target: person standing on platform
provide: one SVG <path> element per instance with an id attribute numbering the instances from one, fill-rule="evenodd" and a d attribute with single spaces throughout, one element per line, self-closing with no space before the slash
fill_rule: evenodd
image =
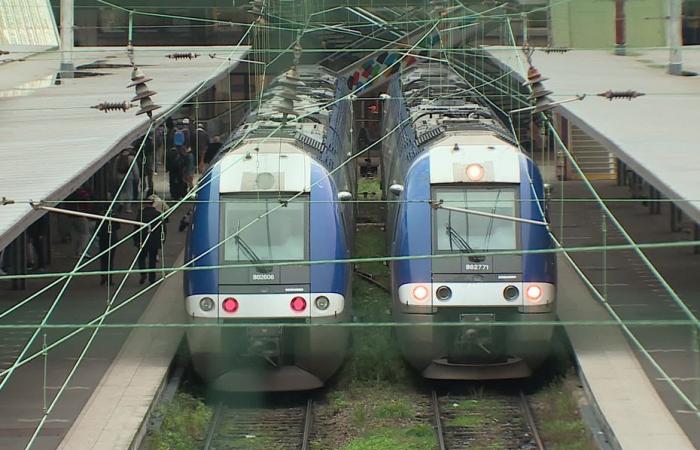
<path id="1" fill-rule="evenodd" d="M 190 147 L 184 147 L 181 153 L 181 157 L 183 161 L 182 168 L 182 176 L 185 187 L 185 191 L 181 198 L 185 196 L 187 192 L 192 191 L 194 184 L 195 162 L 195 158 Z"/>
<path id="2" fill-rule="evenodd" d="M 90 240 L 94 227 L 93 222 L 85 217 L 75 217 L 72 222 L 71 230 L 73 235 L 71 239 L 74 245 L 74 250 L 75 256 L 80 256 L 84 250 L 87 258 L 91 257 L 88 249 L 86 249 L 87 245 Z M 85 213 L 92 213 L 92 194 L 88 187 L 83 185 L 74 192 L 69 199 L 75 201 L 74 206 L 75 211 Z"/>
<path id="3" fill-rule="evenodd" d="M 125 213 L 132 213 L 133 212 L 131 203 L 138 199 L 139 172 L 138 164 L 132 164 L 134 158 L 130 151 L 134 148 L 130 148 L 124 149 L 117 158 L 116 163 L 116 169 L 120 178 L 119 181 L 120 185 L 124 178 L 126 178 L 119 196 L 119 199 L 126 204 L 125 209 Z"/>
<path id="4" fill-rule="evenodd" d="M 100 228 L 98 232 L 98 240 L 100 256 L 100 271 L 104 272 L 111 271 L 115 266 L 116 244 L 119 240 L 119 233 L 120 223 L 113 221 L 111 222 L 105 221 Z M 108 283 L 112 286 L 114 283 L 111 274 L 102 273 L 100 277 L 100 285 L 104 285 Z M 121 205 L 116 205 L 115 210 L 114 217 L 119 217 L 121 212 Z M 109 206 L 106 202 L 100 212 L 100 215 L 106 215 Z M 105 252 L 108 248 L 110 248 L 109 252 Z"/>
<path id="5" fill-rule="evenodd" d="M 208 146 L 206 152 L 204 160 L 205 164 L 209 164 L 218 154 L 222 147 L 222 143 L 220 141 L 220 136 L 214 136 Z"/>
<path id="6" fill-rule="evenodd" d="M 185 133 L 178 129 L 174 134 L 173 143 L 173 147 L 169 148 L 166 157 L 166 169 L 169 174 L 169 184 L 171 199 L 176 200 L 180 200 L 184 195 L 185 190 L 184 185 L 183 173 L 185 161 L 183 154 L 185 148 Z"/>
<path id="7" fill-rule="evenodd" d="M 136 228 L 141 230 L 135 236 L 135 243 L 137 247 L 142 247 L 138 260 L 139 269 L 143 270 L 147 269 L 155 269 L 157 264 L 158 254 L 165 239 L 166 235 L 166 230 L 164 222 L 160 218 L 161 214 L 156 208 L 153 199 L 149 199 L 149 204 L 148 202 L 136 218 L 144 223 L 151 223 L 150 228 L 138 226 Z M 148 277 L 150 283 L 156 282 L 156 274 L 154 270 L 147 273 L 141 273 L 139 283 L 143 285 Z"/>

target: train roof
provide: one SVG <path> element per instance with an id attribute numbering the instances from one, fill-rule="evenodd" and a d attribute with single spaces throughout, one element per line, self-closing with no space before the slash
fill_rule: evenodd
<path id="1" fill-rule="evenodd" d="M 246 139 L 295 139 L 299 145 L 317 152 L 323 152 L 325 136 L 328 129 L 332 106 L 323 107 L 334 100 L 336 96 L 337 75 L 327 68 L 317 65 L 301 65 L 296 68 L 296 73 L 286 72 L 276 77 L 264 91 L 258 108 L 248 114 L 241 125 L 230 137 L 226 147 L 238 146 Z M 293 89 L 294 94 L 293 109 L 301 119 L 293 120 L 293 115 L 286 117 L 280 110 L 283 102 L 289 91 L 287 78 L 292 76 L 299 81 Z"/>
<path id="2" fill-rule="evenodd" d="M 400 76 L 400 81 L 405 103 L 411 115 L 416 134 L 417 145 L 422 146 L 431 141 L 452 133 L 466 130 L 473 131 L 482 131 L 488 134 L 494 134 L 508 143 L 515 144 L 514 137 L 505 127 L 493 110 L 477 100 L 469 83 L 444 63 L 424 62 L 415 65 Z"/>

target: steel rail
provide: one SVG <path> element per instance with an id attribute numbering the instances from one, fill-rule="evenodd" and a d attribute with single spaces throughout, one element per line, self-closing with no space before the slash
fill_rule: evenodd
<path id="1" fill-rule="evenodd" d="M 521 403 L 521 407 L 523 411 L 526 420 L 531 430 L 533 438 L 537 446 L 537 450 L 546 450 L 546 447 L 537 427 L 533 413 L 528 400 L 524 393 L 521 390 L 519 393 Z"/>
<path id="2" fill-rule="evenodd" d="M 355 269 L 354 271 L 359 277 L 368 282 L 378 287 L 386 292 L 391 293 L 390 288 L 386 286 L 382 283 L 378 281 L 374 278 L 374 275 L 366 272 Z"/>
<path id="3" fill-rule="evenodd" d="M 431 400 L 433 409 L 433 413 L 435 420 L 435 428 L 438 444 L 438 450 L 446 450 L 447 448 L 445 444 L 444 434 L 441 417 L 438 399 L 437 392 L 433 389 L 431 393 Z"/>
<path id="4" fill-rule="evenodd" d="M 313 415 L 313 401 L 310 397 L 307 401 L 307 404 L 305 413 L 303 434 L 302 441 L 301 450 L 310 450 L 310 438 L 312 429 Z"/>
<path id="5" fill-rule="evenodd" d="M 221 418 L 223 407 L 223 402 L 219 402 L 216 407 L 207 432 L 206 439 L 203 450 L 210 450 L 215 435 Z"/>

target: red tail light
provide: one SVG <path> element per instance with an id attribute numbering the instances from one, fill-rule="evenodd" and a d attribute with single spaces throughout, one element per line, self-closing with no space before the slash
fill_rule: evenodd
<path id="1" fill-rule="evenodd" d="M 239 306 L 238 302 L 235 298 L 231 297 L 225 299 L 222 303 L 222 307 L 224 311 L 230 313 L 234 313 L 238 310 Z"/>
<path id="2" fill-rule="evenodd" d="M 295 297 L 291 300 L 290 305 L 291 309 L 296 312 L 301 312 L 305 310 L 307 305 L 307 304 L 306 300 L 302 297 L 299 296 Z"/>

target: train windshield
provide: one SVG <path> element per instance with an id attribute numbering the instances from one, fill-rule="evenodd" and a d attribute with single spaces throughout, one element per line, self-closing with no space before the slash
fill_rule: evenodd
<path id="1" fill-rule="evenodd" d="M 516 222 L 492 217 L 481 216 L 464 212 L 441 209 L 436 209 L 434 220 L 436 243 L 436 250 L 440 252 L 457 252 L 461 253 L 482 250 L 511 250 L 517 248 L 516 227 Z M 473 187 L 463 188 L 433 187 L 433 200 L 442 201 L 444 206 L 455 208 L 474 210 L 491 214 L 497 214 L 511 217 L 516 215 L 516 194 L 515 187 Z"/>
<path id="2" fill-rule="evenodd" d="M 288 203 L 286 207 L 281 207 L 278 198 L 260 198 L 236 196 L 221 197 L 224 202 L 222 209 L 224 218 L 224 260 L 242 262 L 305 260 L 307 240 L 306 225 L 307 197 L 301 197 Z"/>

